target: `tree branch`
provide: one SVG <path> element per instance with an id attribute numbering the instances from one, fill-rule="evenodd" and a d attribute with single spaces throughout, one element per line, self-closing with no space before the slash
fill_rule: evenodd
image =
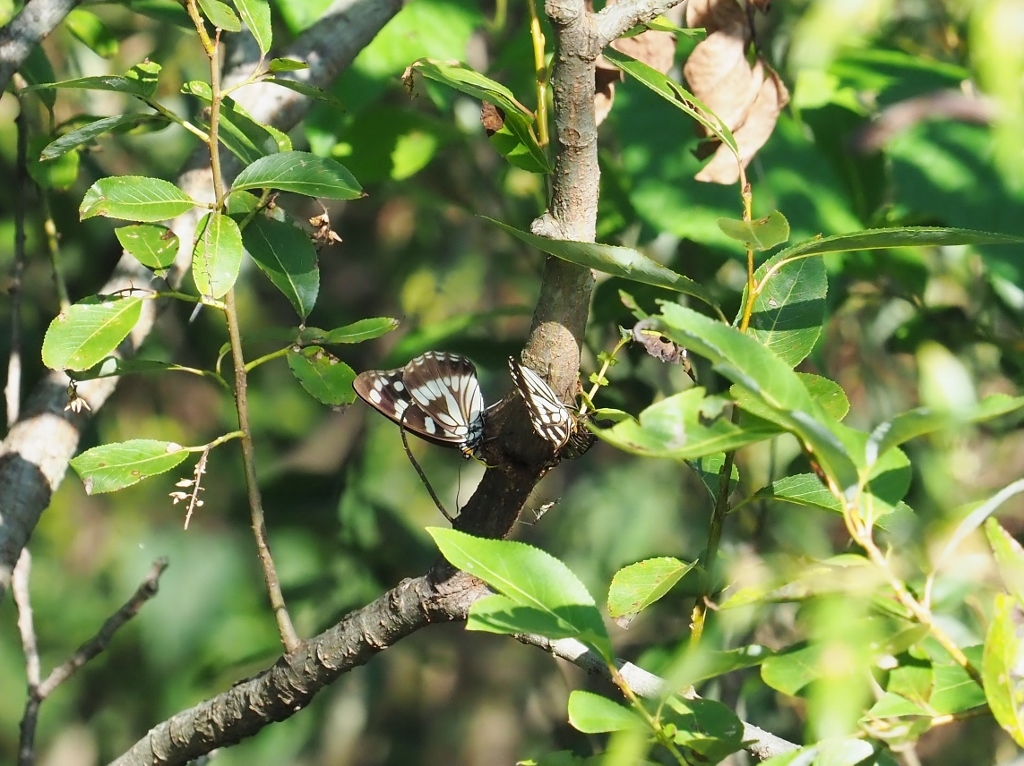
<path id="1" fill-rule="evenodd" d="M 596 15 L 596 40 L 598 47 L 602 49 L 629 29 L 647 22 L 680 4 L 684 0 L 633 0 L 629 2 L 621 0 L 613 4 L 609 4 Z"/>
<path id="2" fill-rule="evenodd" d="M 33 48 L 54 29 L 81 0 L 29 0 L 20 13 L 0 30 L 0 92 L 6 89 L 12 76 L 21 66 Z"/>
<path id="3" fill-rule="evenodd" d="M 14 564 L 63 477 L 90 414 L 66 412 L 68 378 L 63 372 L 52 372 L 37 385 L 18 423 L 13 426 L 0 446 L 0 496 L 5 500 L 0 512 L 0 601 L 7 592 Z M 306 59 L 312 67 L 307 74 L 310 84 L 326 87 L 402 6 L 402 0 L 336 0 L 317 23 L 279 56 Z M 295 124 L 309 107 L 310 100 L 278 86 L 262 85 L 240 90 L 238 99 L 267 97 L 255 106 L 245 103 L 255 117 L 286 131 Z M 178 182 L 195 200 L 209 199 L 210 180 L 209 155 L 201 146 L 190 161 Z M 109 294 L 131 286 L 150 285 L 153 275 L 130 256 L 125 256 L 101 292 Z M 95 413 L 117 386 L 117 377 L 79 383 L 78 391 Z M 150 330 L 155 314 L 154 301 L 145 301 L 142 319 L 119 351 L 126 355 L 133 355 Z M 185 261 L 189 259 L 197 215 L 184 215 L 171 224 L 180 239 Z M 232 72 L 248 75 L 256 64 L 255 60 L 238 65 Z M 30 6 L 46 4 L 32 0 Z"/>

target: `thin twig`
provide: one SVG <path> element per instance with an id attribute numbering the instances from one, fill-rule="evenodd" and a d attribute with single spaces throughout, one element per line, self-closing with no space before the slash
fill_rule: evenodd
<path id="1" fill-rule="evenodd" d="M 282 641 L 287 653 L 293 653 L 301 644 L 288 612 L 268 542 L 263 505 L 256 472 L 254 449 L 247 397 L 247 377 L 233 289 L 227 293 L 225 314 L 227 321 L 229 340 L 234 369 L 235 399 L 239 428 L 244 434 L 241 439 L 244 468 L 253 530 L 271 604 L 278 626 Z"/>
<path id="2" fill-rule="evenodd" d="M 40 193 L 43 215 L 43 225 L 51 264 L 52 278 L 56 288 L 61 311 L 66 312 L 71 304 L 66 284 L 64 279 L 60 261 L 60 254 L 59 235 L 53 218 L 48 194 L 45 189 L 40 189 Z"/>

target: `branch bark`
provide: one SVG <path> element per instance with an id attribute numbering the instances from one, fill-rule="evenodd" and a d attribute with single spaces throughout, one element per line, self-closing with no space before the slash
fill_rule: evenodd
<path id="1" fill-rule="evenodd" d="M 12 76 L 21 66 L 33 48 L 54 29 L 81 0 L 30 0 L 16 17 L 0 30 L 0 92 L 6 89 Z"/>

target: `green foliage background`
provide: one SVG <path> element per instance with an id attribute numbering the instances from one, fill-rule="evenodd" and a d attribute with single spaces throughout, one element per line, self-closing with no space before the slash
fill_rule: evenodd
<path id="1" fill-rule="evenodd" d="M 505 27 L 491 30 L 492 6 L 465 0 L 412 0 L 331 89 L 346 111 L 320 104 L 292 135 L 294 143 L 344 162 L 368 191 L 368 198 L 328 208 L 343 241 L 320 252 L 321 296 L 308 324 L 330 328 L 368 316 L 399 316 L 399 333 L 345 349 L 344 360 L 357 370 L 395 366 L 431 347 L 463 352 L 476 361 L 489 402 L 508 390 L 505 358 L 522 347 L 537 294 L 542 259 L 477 216 L 488 215 L 524 229 L 545 205 L 542 179 L 504 164 L 480 131 L 477 104 L 432 84 L 411 100 L 398 78 L 419 57 L 466 60 L 531 103 L 531 58 L 524 12 L 514 3 Z M 87 497 L 75 475 L 67 477 L 32 538 L 34 604 L 44 671 L 61 661 L 128 597 L 156 556 L 170 556 L 160 593 L 102 654 L 44 704 L 38 743 L 54 764 L 109 761 L 157 722 L 261 670 L 280 653 L 250 533 L 239 455 L 231 444 L 212 453 L 202 507 L 188 529 L 167 496 L 177 475 L 169 474 L 112 495 Z M 899 132 L 877 153 L 862 155 L 851 149 L 851 133 L 886 105 L 991 76 L 967 51 L 984 47 L 965 3 L 894 3 L 862 21 L 855 42 L 830 50 L 823 4 L 779 3 L 766 25 L 763 42 L 794 94 L 794 103 L 750 168 L 757 216 L 779 208 L 793 227 L 793 241 L 884 225 L 928 224 L 1024 234 L 1024 168 L 991 125 L 930 118 Z M 565 700 L 586 678 L 504 638 L 438 625 L 408 639 L 333 685 L 308 710 L 217 756 L 220 764 L 490 764 L 568 747 L 587 753 L 590 743 L 566 724 Z M 281 362 L 250 376 L 250 398 L 273 551 L 300 634 L 312 635 L 429 565 L 438 555 L 423 527 L 440 519 L 402 451 L 396 427 L 359 404 L 337 413 L 312 401 Z M 829 257 L 828 326 L 802 369 L 840 381 L 852 403 L 851 424 L 867 427 L 916 403 L 937 382 L 935 358 L 965 372 L 977 392 L 1017 392 L 1022 363 L 1020 247 L 894 250 Z M 688 120 L 639 85 L 625 82 L 603 131 L 599 241 L 636 246 L 714 291 L 732 316 L 743 285 L 742 253 L 715 222 L 741 212 L 736 189 L 696 184 L 695 140 Z M 540 486 L 533 505 L 557 502 L 536 524 L 528 510 L 516 534 L 563 559 L 597 595 L 622 565 L 660 554 L 694 560 L 705 544 L 710 502 L 694 475 L 673 462 L 640 459 L 598 444 L 584 459 L 564 464 Z M 98 289 L 121 252 L 109 220 L 76 218 L 83 191 L 100 176 L 132 173 L 172 178 L 196 144 L 174 127 L 156 133 L 102 140 L 98 151 L 82 154 L 75 182 L 49 195 L 61 237 L 61 260 L 73 301 Z M 920 556 L 957 505 L 986 496 L 1020 475 L 1023 444 L 1013 421 L 910 444 L 916 472 L 909 502 L 919 513 L 895 539 Z M 235 427 L 234 411 L 214 384 L 184 374 L 124 378 L 81 446 L 145 437 L 197 445 Z M 62 27 L 45 44 L 59 78 L 126 69 L 146 56 L 164 65 L 160 93 L 179 109 L 199 108 L 176 93 L 182 81 L 205 76 L 195 39 L 172 26 L 106 4 L 92 8 L 122 43 L 108 65 Z M 761 557 L 770 570 L 784 557 L 823 557 L 842 551 L 846 538 L 838 519 L 795 506 L 751 502 L 729 517 L 723 554 L 729 565 Z M 164 312 L 143 356 L 207 366 L 227 337 L 214 313 L 174 305 Z M 35 198 L 31 204 L 25 310 L 26 389 L 44 372 L 36 350 L 57 307 Z M 978 764 L 1013 752 L 1008 737 L 985 717 L 937 729 L 917 750 L 925 764 Z M 619 654 L 654 666 L 686 640 L 689 603 L 674 596 L 613 637 Z M 597 402 L 636 413 L 661 394 L 686 387 L 686 376 L 630 349 Z M 287 302 L 260 273 L 251 269 L 238 296 L 248 355 L 275 348 L 294 315 Z M 783 605 L 714 622 L 715 640 L 786 645 L 808 624 L 823 630 L 836 618 Z M 724 699 L 742 700 L 746 718 L 795 742 L 803 739 L 805 713 L 757 681 L 757 673 L 726 676 L 715 691 Z M 0 609 L 0 759 L 13 760 L 25 677 L 11 598 Z M 627 289 L 649 310 L 674 294 L 608 278 L 597 288 L 583 369 L 590 373 L 630 319 L 617 294 Z M 412 445 L 449 508 L 469 495 L 482 469 L 444 450 Z M 748 492 L 806 462 L 792 439 L 741 452 L 742 487 Z M 963 616 L 953 634 L 966 639 L 977 630 L 970 593 L 991 574 L 974 568 L 968 551 L 935 599 Z M 325 3 L 279 0 L 273 5 L 279 41 L 314 22 Z M 57 114 L 116 114 L 123 104 L 113 93 L 63 92 Z M 0 100 L 0 173 L 11 178 L 14 163 L 13 98 Z M 12 199 L 0 198 L 0 256 L 6 269 L 13 238 Z M 319 214 L 317 206 L 286 195 L 279 202 L 300 218 Z M 1020 504 L 1009 503 L 1001 515 L 1007 529 L 1019 529 Z"/>

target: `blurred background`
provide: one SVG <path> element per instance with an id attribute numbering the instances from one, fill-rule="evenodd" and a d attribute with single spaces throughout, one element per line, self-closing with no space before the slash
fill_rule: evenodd
<path id="1" fill-rule="evenodd" d="M 320 252 L 321 294 L 308 324 L 327 329 L 370 316 L 397 316 L 400 330 L 375 342 L 342 348 L 354 370 L 399 366 L 426 349 L 453 349 L 475 360 L 488 402 L 509 390 L 506 357 L 522 348 L 539 288 L 543 257 L 499 233 L 481 214 L 525 230 L 546 204 L 544 179 L 505 164 L 481 131 L 478 103 L 434 85 L 407 94 L 399 75 L 418 57 L 462 60 L 508 86 L 525 105 L 535 106 L 528 17 L 521 3 L 411 0 L 331 89 L 345 111 L 321 104 L 291 133 L 294 144 L 345 163 L 369 193 L 365 200 L 327 206 L 341 241 Z M 758 216 L 779 208 L 791 222 L 793 241 L 881 226 L 942 225 L 1024 234 L 1024 98 L 1024 2 L 999 0 L 784 2 L 757 19 L 758 43 L 794 95 L 770 140 L 748 169 Z M 32 596 L 45 676 L 129 597 L 158 555 L 171 558 L 158 596 L 90 663 L 43 705 L 38 740 L 41 764 L 85 766 L 115 758 L 154 725 L 270 665 L 281 651 L 251 537 L 239 451 L 232 443 L 212 452 L 202 506 L 184 531 L 182 508 L 167 497 L 191 465 L 111 495 L 88 497 L 71 471 L 32 537 Z M 599 745 L 567 726 L 565 704 L 569 690 L 591 683 L 577 670 L 506 638 L 439 625 L 420 632 L 337 681 L 305 711 L 216 756 L 216 763 L 333 766 L 353 764 L 494 765 L 566 748 L 585 755 Z M 428 567 L 437 555 L 423 528 L 443 523 L 402 450 L 398 428 L 360 403 L 335 412 L 306 395 L 282 361 L 260 367 L 250 378 L 250 400 L 271 543 L 297 629 L 309 637 Z M 1024 349 L 1020 247 L 889 250 L 827 257 L 829 320 L 816 351 L 800 368 L 841 382 L 853 405 L 846 423 L 866 429 L 955 382 L 963 396 L 1018 392 Z M 718 217 L 741 217 L 738 189 L 697 183 L 696 135 L 688 119 L 641 86 L 625 81 L 601 133 L 602 189 L 598 240 L 636 247 L 712 290 L 732 316 L 744 284 L 743 253 L 716 227 Z M 515 534 L 563 559 L 601 601 L 617 568 L 656 554 L 696 559 L 705 544 L 711 502 L 686 465 L 632 457 L 599 444 L 581 460 L 564 463 L 540 485 Z M 25 391 L 44 373 L 37 349 L 58 308 L 41 223 L 48 208 L 60 234 L 60 261 L 73 301 L 97 291 L 121 254 L 110 219 L 77 220 L 82 194 L 99 177 L 128 173 L 173 179 L 197 143 L 173 126 L 155 134 L 116 136 L 35 175 L 48 189 L 30 199 L 24 315 Z M 89 3 L 43 44 L 56 79 L 122 72 L 147 57 L 162 64 L 160 96 L 178 114 L 194 115 L 202 106 L 179 92 L 183 82 L 208 76 L 195 37 L 180 25 L 180 5 Z M 1021 477 L 1024 441 L 1013 419 L 907 445 L 916 473 L 908 502 L 918 513 L 893 539 L 913 559 L 957 507 Z M 235 427 L 233 405 L 213 383 L 182 373 L 126 378 L 89 427 L 81 448 L 136 437 L 202 444 Z M 807 509 L 750 503 L 728 518 L 723 553 L 726 561 L 831 555 L 847 546 L 841 521 Z M 167 305 L 140 356 L 209 368 L 227 337 L 218 315 Z M 670 598 L 614 636 L 619 654 L 655 669 L 687 640 L 690 600 Z M 988 717 L 930 732 L 917 750 L 922 764 L 977 764 L 1007 760 L 1014 747 Z M 657 398 L 692 385 L 686 376 L 628 348 L 596 403 L 637 413 Z M 733 704 L 746 719 L 794 741 L 801 741 L 805 712 L 760 683 L 756 670 L 733 674 L 706 692 Z M 276 349 L 295 314 L 264 276 L 250 267 L 240 283 L 239 302 L 247 358 Z M 625 289 L 648 311 L 675 294 L 601 277 L 581 369 L 584 382 L 632 319 L 618 296 Z M 23 705 L 24 666 L 11 597 L 0 608 L 0 759 L 13 761 Z M 784 606 L 723 620 L 710 634 L 725 647 L 792 642 L 796 609 Z M 413 439 L 413 449 L 449 509 L 470 496 L 483 467 Z M 740 452 L 741 497 L 804 463 L 795 442 L 783 439 Z M 135 109 L 117 94 L 60 90 L 55 121 Z M 326 0 L 272 0 L 276 47 L 316 22 Z M 0 175 L 14 177 L 16 98 L 0 98 Z M 9 271 L 14 233 L 12 196 L 0 194 L 0 270 Z M 955 601 L 989 575 L 965 567 L 944 594 Z M 283 194 L 277 202 L 300 220 L 322 212 L 311 202 Z M 45 112 L 29 97 L 36 152 L 47 142 Z M 1008 529 L 1019 532 L 1022 505 L 1010 503 L 1000 518 Z M 710 370 L 697 364 L 702 386 L 722 387 Z M 9 338 L 9 302 L 1 303 L 0 326 Z M 0 20 L 18 9 L 0 1 Z M 680 39 L 677 62 L 694 44 Z"/>

